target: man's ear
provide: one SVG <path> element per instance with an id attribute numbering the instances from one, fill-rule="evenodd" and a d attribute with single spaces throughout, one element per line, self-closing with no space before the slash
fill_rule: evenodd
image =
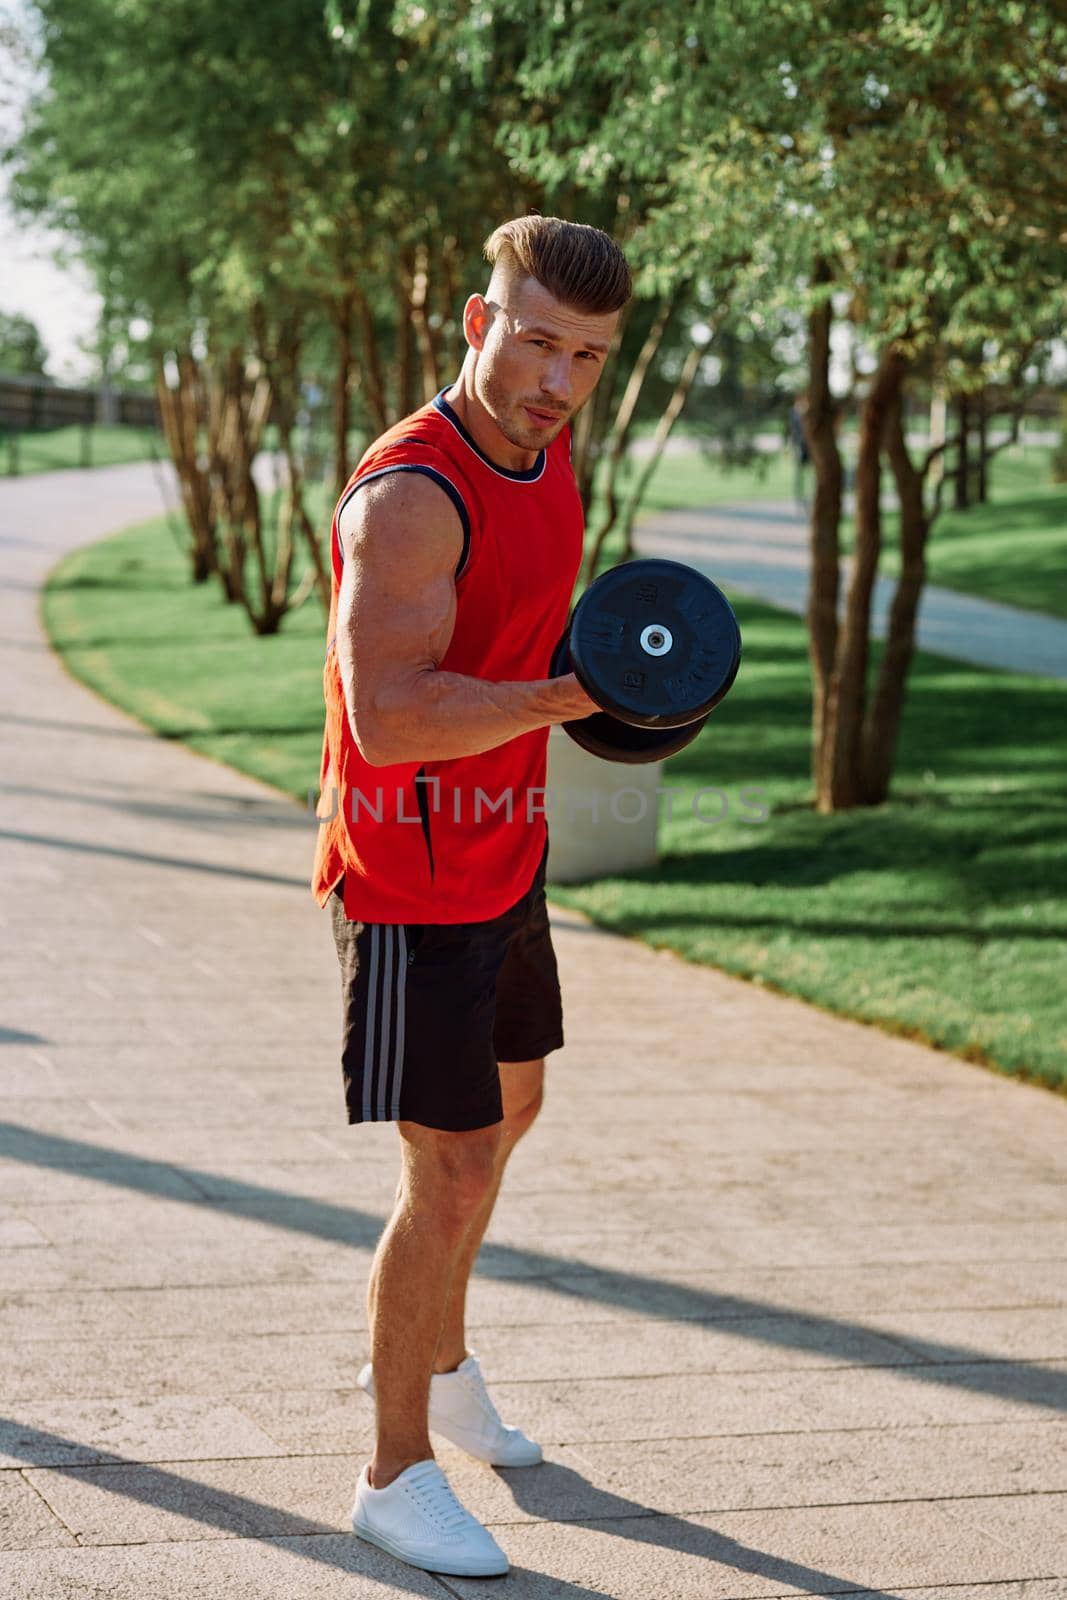
<path id="1" fill-rule="evenodd" d="M 482 350 L 493 318 L 494 307 L 480 294 L 471 294 L 464 307 L 463 322 L 464 333 L 469 346 L 477 351 Z"/>

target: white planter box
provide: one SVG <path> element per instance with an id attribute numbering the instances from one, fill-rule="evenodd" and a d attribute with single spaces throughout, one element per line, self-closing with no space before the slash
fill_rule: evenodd
<path id="1" fill-rule="evenodd" d="M 652 866 L 657 861 L 658 786 L 662 784 L 662 762 L 631 765 L 604 761 L 579 748 L 557 725 L 550 728 L 545 799 L 550 842 L 546 873 L 549 881 L 564 883 Z"/>

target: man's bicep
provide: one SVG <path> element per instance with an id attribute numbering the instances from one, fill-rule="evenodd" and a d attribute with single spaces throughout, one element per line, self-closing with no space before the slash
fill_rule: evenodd
<path id="1" fill-rule="evenodd" d="M 339 524 L 344 561 L 338 613 L 338 651 L 350 715 L 357 740 L 373 744 L 379 718 L 399 701 L 421 673 L 436 668 L 448 647 L 454 626 L 456 601 L 454 573 L 464 547 L 464 527 L 450 498 L 428 476 L 397 472 L 368 483 L 345 506 Z"/>

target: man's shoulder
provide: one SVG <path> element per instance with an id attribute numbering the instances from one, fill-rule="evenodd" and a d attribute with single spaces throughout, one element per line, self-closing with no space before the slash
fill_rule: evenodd
<path id="1" fill-rule="evenodd" d="M 445 420 L 432 400 L 401 419 L 382 432 L 367 446 L 356 468 L 357 473 L 383 456 L 400 450 L 406 445 L 435 448 L 443 453 L 449 437 L 449 430 Z"/>

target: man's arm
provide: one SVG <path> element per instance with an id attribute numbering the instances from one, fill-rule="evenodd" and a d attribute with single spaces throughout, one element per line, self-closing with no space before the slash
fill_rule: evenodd
<path id="1" fill-rule="evenodd" d="M 350 499 L 338 523 L 345 561 L 338 603 L 337 649 L 350 726 L 361 754 L 373 766 L 453 758 L 485 751 L 538 728 L 589 715 L 598 709 L 571 674 L 556 679 L 498 683 L 438 669 L 454 630 L 456 607 L 454 573 L 462 551 L 462 528 L 457 511 L 441 488 L 423 474 L 397 472 L 369 483 Z"/>

